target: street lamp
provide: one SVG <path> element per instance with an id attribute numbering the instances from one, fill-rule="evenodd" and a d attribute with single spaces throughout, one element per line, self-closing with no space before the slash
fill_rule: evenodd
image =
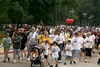
<path id="1" fill-rule="evenodd" d="M 83 16 L 86 17 L 87 13 L 83 13 Z"/>
<path id="2" fill-rule="evenodd" d="M 91 20 L 94 16 L 95 15 L 90 15 L 90 17 L 87 17 Z M 92 24 L 94 24 L 94 20 L 93 19 Z"/>
<path id="3" fill-rule="evenodd" d="M 70 9 L 71 17 L 72 19 L 72 16 L 75 11 L 74 12 L 73 7 L 71 11 Z M 73 22 L 72 21 L 72 23 L 73 23 Z"/>
<path id="4" fill-rule="evenodd" d="M 83 13 L 84 19 L 87 15 L 87 13 Z"/>
<path id="5" fill-rule="evenodd" d="M 70 12 L 72 15 L 75 11 L 74 12 L 73 7 L 72 10 Z"/>

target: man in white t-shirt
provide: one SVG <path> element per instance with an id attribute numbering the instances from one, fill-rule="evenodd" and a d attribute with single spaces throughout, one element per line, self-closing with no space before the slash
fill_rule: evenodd
<path id="1" fill-rule="evenodd" d="M 60 47 L 59 57 L 58 59 L 60 63 L 62 58 L 61 52 L 63 49 L 63 47 L 65 40 L 64 36 L 60 35 L 60 30 L 56 36 L 55 35 L 54 42 L 55 40 L 58 44 L 59 49 Z"/>

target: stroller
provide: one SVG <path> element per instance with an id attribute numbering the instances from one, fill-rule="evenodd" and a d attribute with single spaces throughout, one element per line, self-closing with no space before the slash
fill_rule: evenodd
<path id="1" fill-rule="evenodd" d="M 100 57 L 97 62 L 100 66 Z"/>
<path id="2" fill-rule="evenodd" d="M 32 47 L 32 51 L 31 52 L 35 49 L 39 50 L 38 51 L 39 56 L 35 59 L 34 60 L 32 56 L 30 60 L 31 62 L 31 67 L 33 67 L 35 65 L 40 64 L 40 67 L 43 67 L 44 65 L 43 59 L 41 57 L 42 52 L 43 54 L 43 49 L 38 47 Z"/>

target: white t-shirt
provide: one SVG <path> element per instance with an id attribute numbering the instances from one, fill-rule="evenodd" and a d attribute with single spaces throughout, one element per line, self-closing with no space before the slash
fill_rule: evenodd
<path id="1" fill-rule="evenodd" d="M 72 56 L 72 53 L 73 47 L 70 43 L 70 45 L 66 44 L 65 51 L 66 49 L 66 55 L 68 56 Z"/>
<path id="2" fill-rule="evenodd" d="M 83 45 L 87 48 L 89 48 L 89 45 L 91 49 L 93 45 L 92 42 L 94 40 L 89 37 L 86 37 L 86 39 L 84 41 L 85 44 Z"/>
<path id="3" fill-rule="evenodd" d="M 63 43 L 65 40 L 64 36 L 60 35 L 58 36 L 57 34 L 54 39 L 54 41 L 55 41 L 59 44 Z"/>
<path id="4" fill-rule="evenodd" d="M 83 44 L 84 44 L 82 48 L 85 47 L 85 39 L 87 38 L 83 38 Z"/>
<path id="5" fill-rule="evenodd" d="M 63 32 L 59 34 L 62 36 L 65 37 L 65 32 Z"/>
<path id="6" fill-rule="evenodd" d="M 91 35 L 90 37 L 93 41 L 92 44 L 94 44 L 95 40 L 94 42 L 95 38 L 95 35 Z"/>
<path id="7" fill-rule="evenodd" d="M 54 41 L 55 35 L 53 34 L 51 34 L 49 35 L 50 39 L 51 42 L 49 43 L 53 43 Z"/>
<path id="8" fill-rule="evenodd" d="M 72 40 L 72 45 L 74 50 L 80 50 L 80 43 L 81 45 L 79 37 L 73 37 Z"/>
<path id="9" fill-rule="evenodd" d="M 82 37 L 79 37 L 80 44 L 80 48 L 82 48 L 82 46 L 83 42 L 84 42 Z"/>
<path id="10" fill-rule="evenodd" d="M 42 43 L 41 46 L 44 47 L 45 51 L 44 50 L 44 55 L 48 55 L 49 51 L 48 48 L 49 50 L 49 45 L 47 43 L 45 46 L 45 43 Z"/>
<path id="11" fill-rule="evenodd" d="M 59 57 L 58 53 L 60 50 L 58 46 L 52 46 L 52 57 L 57 58 Z"/>
<path id="12" fill-rule="evenodd" d="M 36 41 L 38 38 L 38 34 L 36 32 L 32 33 L 34 32 L 30 32 L 28 36 L 29 42 L 28 40 L 28 44 L 34 43 L 33 44 L 35 43 L 36 45 Z M 34 42 L 33 43 L 33 41 L 34 41 Z"/>

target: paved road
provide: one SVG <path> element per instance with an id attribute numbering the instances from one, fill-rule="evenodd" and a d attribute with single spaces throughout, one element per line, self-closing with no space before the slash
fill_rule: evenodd
<path id="1" fill-rule="evenodd" d="M 59 67 L 67 67 L 65 66 L 72 67 L 100 67 L 100 65 L 99 65 L 96 63 L 98 58 L 96 53 L 92 58 L 92 61 L 88 63 L 84 63 L 84 60 L 80 61 L 76 64 L 69 65 L 71 64 L 67 63 L 67 65 L 63 65 L 63 63 L 61 63 L 60 62 Z M 11 62 L 2 63 L 3 59 L 3 55 L 0 55 L 0 67 L 30 67 L 30 62 L 25 59 L 20 62 L 21 63 L 17 62 L 16 64 L 14 64 Z M 11 61 L 13 61 L 12 57 L 12 53 L 11 55 L 10 53 Z M 45 67 L 48 67 L 50 66 L 47 66 L 47 63 Z M 38 67 L 39 67 L 39 65 L 35 66 Z"/>

